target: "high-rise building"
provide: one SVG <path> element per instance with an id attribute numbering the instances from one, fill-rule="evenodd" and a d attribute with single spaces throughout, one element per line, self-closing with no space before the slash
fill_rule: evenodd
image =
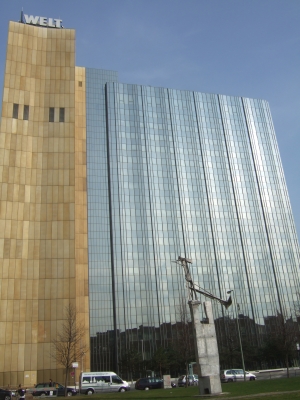
<path id="1" fill-rule="evenodd" d="M 218 297 L 225 298 L 227 290 L 233 290 L 244 341 L 256 347 L 262 343 L 268 323 L 279 314 L 292 319 L 299 296 L 299 247 L 286 185 L 268 103 L 262 100 L 118 83 L 117 72 L 75 67 L 75 30 L 62 28 L 59 20 L 24 16 L 21 22 L 10 22 L 9 27 L 1 122 L 0 149 L 0 247 L 1 259 L 0 346 L 3 356 L 0 362 L 0 384 L 24 382 L 30 384 L 50 379 L 63 380 L 63 370 L 51 355 L 53 351 L 52 342 L 57 336 L 65 317 L 64 310 L 71 303 L 76 309 L 77 321 L 85 326 L 85 341 L 89 348 L 79 361 L 79 370 L 119 370 L 122 354 L 131 349 L 142 354 L 143 360 L 149 360 L 159 346 L 169 346 L 176 332 L 180 306 L 186 295 L 184 273 L 176 262 L 178 255 L 192 259 L 191 270 L 195 282 Z M 227 344 L 226 323 L 237 317 L 234 307 L 226 310 L 216 303 L 214 309 L 220 349 Z"/>

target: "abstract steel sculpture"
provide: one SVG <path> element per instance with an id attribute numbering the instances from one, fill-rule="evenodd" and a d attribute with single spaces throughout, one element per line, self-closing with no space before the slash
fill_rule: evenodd
<path id="1" fill-rule="evenodd" d="M 212 310 L 211 302 L 209 301 L 203 303 L 205 318 L 200 322 L 199 306 L 201 303 L 197 297 L 197 292 L 198 293 L 217 301 L 227 308 L 232 304 L 231 295 L 227 300 L 223 300 L 215 296 L 209 292 L 195 284 L 192 279 L 188 264 L 192 264 L 192 260 L 179 256 L 177 262 L 179 262 L 184 269 L 185 277 L 188 289 L 188 302 L 190 309 L 193 326 L 193 331 L 195 348 L 196 360 L 199 371 L 199 383 L 198 381 L 200 395 L 211 394 L 218 394 L 222 392 L 219 371 L 220 373 L 219 357 L 214 320 Z"/>

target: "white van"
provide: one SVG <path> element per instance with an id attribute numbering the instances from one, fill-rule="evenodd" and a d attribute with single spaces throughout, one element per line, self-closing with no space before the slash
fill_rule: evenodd
<path id="1" fill-rule="evenodd" d="M 79 390 L 80 394 L 84 394 L 91 395 L 94 393 L 100 393 L 114 391 L 124 392 L 130 390 L 130 387 L 126 381 L 124 381 L 117 375 L 113 372 L 82 372 L 80 375 L 79 386 Z"/>

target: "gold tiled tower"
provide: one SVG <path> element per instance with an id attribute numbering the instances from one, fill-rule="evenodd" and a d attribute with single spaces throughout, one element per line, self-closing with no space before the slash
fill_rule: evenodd
<path id="1" fill-rule="evenodd" d="M 85 112 L 85 69 L 75 67 L 75 31 L 70 29 L 54 29 L 10 22 L 9 29 L 3 97 L 0 139 L 0 283 L 1 300 L 0 305 L 0 385 L 23 383 L 27 385 L 50 380 L 64 381 L 63 370 L 50 355 L 53 350 L 51 344 L 62 324 L 65 309 L 70 303 L 76 307 L 77 321 L 86 324 L 86 347 L 89 341 L 87 223 Z M 89 369 L 89 351 L 79 361 L 79 369 Z"/>

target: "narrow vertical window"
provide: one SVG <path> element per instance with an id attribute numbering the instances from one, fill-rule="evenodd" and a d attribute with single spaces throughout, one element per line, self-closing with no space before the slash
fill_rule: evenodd
<path id="1" fill-rule="evenodd" d="M 24 105 L 23 116 L 23 120 L 28 120 L 29 118 L 29 105 Z"/>
<path id="2" fill-rule="evenodd" d="M 19 105 L 14 103 L 13 106 L 13 118 L 17 119 L 18 117 L 18 111 Z"/>
<path id="3" fill-rule="evenodd" d="M 54 107 L 50 107 L 49 110 L 49 122 L 54 122 Z"/>
<path id="4" fill-rule="evenodd" d="M 65 120 L 65 108 L 60 108 L 59 117 L 59 122 L 64 122 Z"/>
<path id="5" fill-rule="evenodd" d="M 79 83 L 79 87 L 82 87 L 82 81 L 77 82 Z"/>

